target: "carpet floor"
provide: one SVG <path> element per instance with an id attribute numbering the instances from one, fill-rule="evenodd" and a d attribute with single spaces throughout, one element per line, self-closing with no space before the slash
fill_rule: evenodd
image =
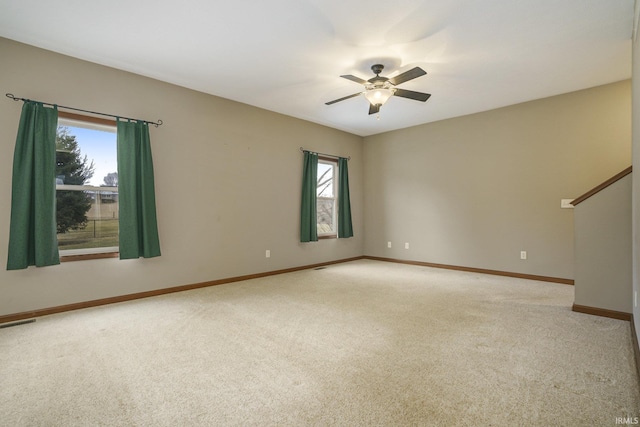
<path id="1" fill-rule="evenodd" d="M 471 426 L 614 426 L 618 417 L 640 417 L 640 395 L 628 322 L 572 312 L 573 286 L 365 260 L 313 269 L 37 318 L 35 323 L 0 329 L 0 426 Z"/>

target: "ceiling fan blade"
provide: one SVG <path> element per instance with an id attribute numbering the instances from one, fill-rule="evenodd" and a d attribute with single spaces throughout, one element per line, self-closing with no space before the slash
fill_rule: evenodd
<path id="1" fill-rule="evenodd" d="M 414 68 L 402 73 L 397 76 L 389 78 L 389 82 L 394 85 L 398 85 L 404 82 L 414 79 L 428 73 L 419 67 L 414 67 Z"/>
<path id="2" fill-rule="evenodd" d="M 406 98 L 424 102 L 430 98 L 431 94 L 424 93 L 407 90 L 396 88 L 394 94 L 396 96 L 398 96 Z"/>
<path id="3" fill-rule="evenodd" d="M 363 85 L 367 83 L 367 81 L 355 76 L 351 75 L 341 75 L 340 77 L 350 80 Z"/>
<path id="4" fill-rule="evenodd" d="M 325 103 L 325 105 L 331 105 L 338 102 L 351 98 L 355 97 L 361 94 L 363 92 L 360 92 L 347 96 L 331 101 Z"/>
<path id="5" fill-rule="evenodd" d="M 369 115 L 378 113 L 380 110 L 381 105 L 379 104 L 375 104 L 377 105 L 370 104 L 369 111 Z"/>

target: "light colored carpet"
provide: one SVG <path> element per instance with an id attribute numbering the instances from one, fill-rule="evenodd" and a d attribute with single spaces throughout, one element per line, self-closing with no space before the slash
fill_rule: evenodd
<path id="1" fill-rule="evenodd" d="M 251 426 L 297 426 L 314 425 L 375 426 L 613 426 L 617 417 L 640 416 L 640 397 L 631 344 L 629 323 L 572 312 L 573 286 L 364 260 L 315 269 L 39 318 L 36 323 L 0 329 L 0 424 L 8 426 Z"/>

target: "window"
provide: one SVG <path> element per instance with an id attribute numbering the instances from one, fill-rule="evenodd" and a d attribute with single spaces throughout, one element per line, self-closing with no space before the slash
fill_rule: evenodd
<path id="1" fill-rule="evenodd" d="M 317 198 L 317 229 L 318 237 L 325 238 L 337 237 L 337 185 L 336 187 L 338 165 L 336 160 L 328 158 L 319 157 L 318 161 L 316 194 Z"/>
<path id="2" fill-rule="evenodd" d="M 56 213 L 58 246 L 62 260 L 81 255 L 93 258 L 90 254 L 116 254 L 119 249 L 119 216 L 116 125 L 113 121 L 60 112 L 56 140 Z"/>

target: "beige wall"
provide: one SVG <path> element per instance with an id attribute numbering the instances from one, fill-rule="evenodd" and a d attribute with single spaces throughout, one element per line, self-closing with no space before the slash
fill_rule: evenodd
<path id="1" fill-rule="evenodd" d="M 2 93 L 132 117 L 165 121 L 160 128 L 151 128 L 156 184 L 159 231 L 163 256 L 159 258 L 121 261 L 114 259 L 65 263 L 59 266 L 12 271 L 5 271 L 9 230 L 12 157 L 21 105 L 6 98 L 0 101 L 0 146 L 5 154 L 0 161 L 0 315 L 126 294 L 359 256 L 363 253 L 362 184 L 362 138 L 336 130 L 190 90 L 9 41 L 0 38 L 0 88 Z M 299 146 L 318 151 L 352 157 L 349 166 L 355 238 L 300 244 L 298 240 L 302 156 Z M 264 258 L 266 249 L 271 249 L 271 259 Z"/>
<path id="2" fill-rule="evenodd" d="M 632 193 L 632 214 L 633 222 L 632 226 L 633 234 L 633 261 L 632 266 L 633 294 L 629 296 L 632 300 L 633 310 L 633 317 L 635 324 L 635 328 L 638 335 L 638 341 L 640 341 L 640 309 L 637 303 L 637 296 L 640 291 L 640 183 L 640 72 L 640 40 L 636 32 L 634 34 L 632 53 L 632 76 L 633 86 L 632 90 L 633 104 L 632 109 L 633 121 L 633 166 L 636 172 L 633 174 Z M 640 12 L 640 2 L 636 1 L 634 15 L 637 17 Z"/>
<path id="3" fill-rule="evenodd" d="M 573 210 L 560 208 L 560 199 L 573 199 L 629 166 L 631 161 L 630 80 L 595 88 L 364 138 L 365 218 L 365 255 L 386 257 L 572 279 L 574 258 L 573 247 Z M 520 251 L 528 251 L 528 260 L 520 260 Z M 392 241 L 392 248 L 387 248 L 387 241 Z"/>
<path id="4" fill-rule="evenodd" d="M 632 175 L 628 175 L 578 204 L 574 209 L 575 243 L 575 304 L 590 307 L 612 310 L 627 313 L 632 312 L 632 301 L 630 297 L 632 292 L 632 235 L 631 228 L 632 220 L 631 197 Z"/>

